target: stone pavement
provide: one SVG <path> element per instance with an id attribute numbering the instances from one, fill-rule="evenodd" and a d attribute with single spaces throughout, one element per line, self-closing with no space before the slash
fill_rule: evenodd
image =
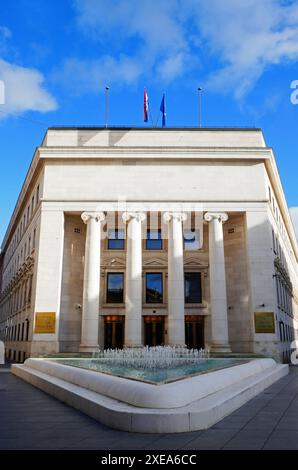
<path id="1" fill-rule="evenodd" d="M 277 382 L 232 414 L 208 430 L 188 433 L 172 434 L 138 434 L 112 430 L 28 384 L 10 373 L 8 367 L 0 366 L 0 449 L 83 449 L 126 450 L 131 449 L 168 450 L 188 449 L 192 450 L 215 449 L 298 449 L 298 367 L 292 367 L 289 375 Z"/>

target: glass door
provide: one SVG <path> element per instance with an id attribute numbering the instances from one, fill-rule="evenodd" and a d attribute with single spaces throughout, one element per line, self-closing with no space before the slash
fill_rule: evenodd
<path id="1" fill-rule="evenodd" d="M 122 349 L 124 341 L 124 316 L 113 315 L 111 316 L 104 316 L 104 349 Z"/>
<path id="2" fill-rule="evenodd" d="M 164 316 L 144 316 L 144 338 L 146 346 L 156 346 L 164 344 Z"/>
<path id="3" fill-rule="evenodd" d="M 185 315 L 185 340 L 186 346 L 190 349 L 197 349 L 204 348 L 204 317 L 196 315 Z"/>

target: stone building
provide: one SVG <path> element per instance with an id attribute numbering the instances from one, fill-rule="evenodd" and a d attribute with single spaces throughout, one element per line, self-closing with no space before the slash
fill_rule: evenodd
<path id="1" fill-rule="evenodd" d="M 0 337 L 5 343 L 7 357 L 20 362 L 29 356 L 64 352 L 92 351 L 97 348 L 167 344 L 194 347 L 210 347 L 213 352 L 247 352 L 271 355 L 285 361 L 289 359 L 291 342 L 298 337 L 298 248 L 272 149 L 266 145 L 260 129 L 155 129 L 49 128 L 40 147 L 36 150 L 3 241 L 0 259 Z"/>

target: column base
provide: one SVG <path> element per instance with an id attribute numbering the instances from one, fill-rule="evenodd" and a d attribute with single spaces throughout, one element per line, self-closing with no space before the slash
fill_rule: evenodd
<path id="1" fill-rule="evenodd" d="M 231 353 L 232 351 L 230 346 L 227 342 L 227 344 L 212 344 L 210 348 L 211 355 L 212 354 L 220 354 Z"/>
<path id="2" fill-rule="evenodd" d="M 79 352 L 84 352 L 82 353 L 89 352 L 93 352 L 98 351 L 99 347 L 99 345 L 80 345 L 79 350 Z"/>

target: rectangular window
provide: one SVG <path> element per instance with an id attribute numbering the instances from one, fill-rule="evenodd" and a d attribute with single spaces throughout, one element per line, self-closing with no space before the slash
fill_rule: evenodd
<path id="1" fill-rule="evenodd" d="M 146 303 L 163 303 L 163 280 L 162 273 L 146 273 Z"/>
<path id="2" fill-rule="evenodd" d="M 185 302 L 186 304 L 193 303 L 202 303 L 202 299 L 201 278 L 201 273 L 199 272 L 187 272 L 189 273 L 185 273 Z"/>
<path id="3" fill-rule="evenodd" d="M 273 251 L 276 255 L 276 242 L 275 233 L 273 229 L 272 230 L 272 241 L 273 247 Z"/>
<path id="4" fill-rule="evenodd" d="M 124 280 L 124 274 L 122 273 L 108 273 L 107 276 L 107 303 L 123 303 Z"/>
<path id="5" fill-rule="evenodd" d="M 108 235 L 108 249 L 111 250 L 124 250 L 125 244 L 125 234 L 124 229 L 116 229 L 114 230 L 109 230 Z"/>
<path id="6" fill-rule="evenodd" d="M 162 246 L 161 229 L 147 229 L 146 249 L 147 250 L 162 250 Z"/>
<path id="7" fill-rule="evenodd" d="M 34 209 L 34 196 L 32 196 L 31 203 L 31 216 L 32 216 Z"/>
<path id="8" fill-rule="evenodd" d="M 184 249 L 187 251 L 191 251 L 200 249 L 200 236 L 199 230 L 195 230 L 191 229 L 192 230 L 184 230 L 184 235 L 183 233 L 184 239 Z"/>

